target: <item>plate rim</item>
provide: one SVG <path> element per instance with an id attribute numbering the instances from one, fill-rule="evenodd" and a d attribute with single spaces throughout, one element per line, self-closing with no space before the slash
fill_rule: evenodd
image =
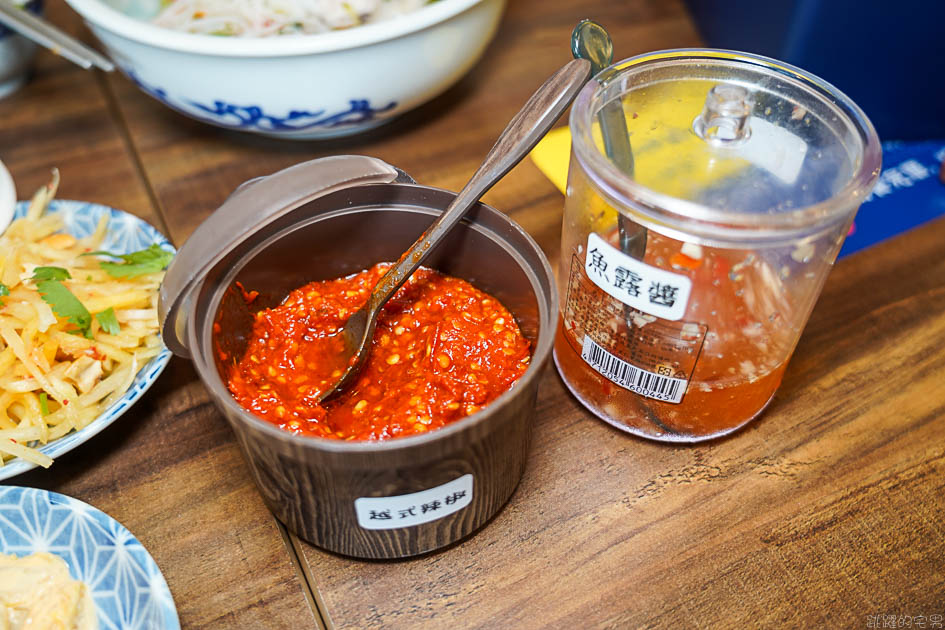
<path id="1" fill-rule="evenodd" d="M 5 164 L 0 159 L 0 233 L 4 232 L 12 221 L 17 203 L 17 196 L 15 184 L 11 174 Z"/>

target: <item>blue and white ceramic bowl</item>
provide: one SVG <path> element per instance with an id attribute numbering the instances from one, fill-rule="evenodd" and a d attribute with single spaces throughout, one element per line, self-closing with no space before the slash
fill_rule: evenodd
<path id="1" fill-rule="evenodd" d="M 155 242 L 168 251 L 174 251 L 173 247 L 161 233 L 144 221 L 132 215 L 116 209 L 93 203 L 64 200 L 52 200 L 47 211 L 61 214 L 64 222 L 64 230 L 79 239 L 92 234 L 102 216 L 108 216 L 108 226 L 102 249 L 117 253 L 128 253 L 146 248 Z M 171 354 L 165 347 L 157 356 L 141 367 L 131 386 L 125 394 L 82 430 L 70 433 L 43 446 L 39 450 L 54 459 L 85 442 L 111 424 L 134 404 L 154 382 L 169 362 Z M 0 468 L 0 479 L 4 479 L 23 473 L 37 466 L 22 459 L 13 459 Z M 21 218 L 27 212 L 28 202 L 21 202 L 16 205 L 14 218 Z"/>
<path id="2" fill-rule="evenodd" d="M 283 138 L 310 139 L 350 135 L 371 129 L 438 95 L 463 76 L 483 53 L 497 27 L 506 0 L 440 0 L 408 14 L 384 21 L 327 33 L 250 38 L 203 35 L 168 30 L 148 23 L 160 5 L 153 0 L 66 0 L 88 23 L 120 69 L 146 93 L 185 115 L 213 125 Z"/>
<path id="3" fill-rule="evenodd" d="M 22 557 L 36 552 L 47 552 L 61 557 L 69 567 L 72 577 L 87 583 L 96 606 L 100 630 L 179 630 L 180 625 L 171 593 L 159 568 L 145 548 L 125 527 L 98 509 L 68 496 L 33 488 L 0 486 L 0 552 Z"/>

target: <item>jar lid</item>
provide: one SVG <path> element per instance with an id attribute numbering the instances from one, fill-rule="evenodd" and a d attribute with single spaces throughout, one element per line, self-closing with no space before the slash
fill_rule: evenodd
<path id="1" fill-rule="evenodd" d="M 414 183 L 412 179 L 400 170 L 378 159 L 365 156 L 346 155 L 322 158 L 298 164 L 272 174 L 245 182 L 195 230 L 179 250 L 167 270 L 160 289 L 158 312 L 164 342 L 173 353 L 185 357 L 191 356 L 187 344 L 187 317 L 192 299 L 207 273 L 231 252 L 260 230 L 296 208 L 317 198 L 348 187 L 377 183 L 405 182 Z"/>
<path id="2" fill-rule="evenodd" d="M 571 125 L 576 154 L 605 193 L 664 218 L 668 213 L 680 219 L 709 221 L 731 226 L 766 226 L 777 228 L 841 217 L 864 200 L 880 171 L 881 151 L 877 134 L 863 112 L 846 96 L 826 82 L 793 66 L 763 57 L 730 51 L 685 49 L 652 53 L 614 64 L 585 87 L 572 110 Z"/>

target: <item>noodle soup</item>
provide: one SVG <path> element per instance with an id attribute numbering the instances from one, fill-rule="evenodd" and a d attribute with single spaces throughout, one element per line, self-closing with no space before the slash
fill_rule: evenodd
<path id="1" fill-rule="evenodd" d="M 388 19 L 414 11 L 428 4 L 432 0 L 162 0 L 162 9 L 151 22 L 165 28 L 199 34 L 226 36 L 261 37 L 291 34 L 310 34 L 348 28 Z"/>

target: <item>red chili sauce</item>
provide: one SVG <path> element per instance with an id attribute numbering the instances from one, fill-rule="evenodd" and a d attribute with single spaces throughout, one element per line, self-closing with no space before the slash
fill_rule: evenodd
<path id="1" fill-rule="evenodd" d="M 319 405 L 317 395 L 339 378 L 343 370 L 341 331 L 349 316 L 362 306 L 389 265 L 382 264 L 345 278 L 310 283 L 290 293 L 280 306 L 256 312 L 252 338 L 244 357 L 232 367 L 227 383 L 234 398 L 246 409 L 283 429 L 298 434 L 349 440 L 379 440 L 416 434 L 435 429 L 474 413 L 510 388 L 525 372 L 530 362 L 530 348 L 510 313 L 495 299 L 464 281 L 421 267 L 384 307 L 378 319 L 370 356 L 356 384 L 335 398 Z"/>

